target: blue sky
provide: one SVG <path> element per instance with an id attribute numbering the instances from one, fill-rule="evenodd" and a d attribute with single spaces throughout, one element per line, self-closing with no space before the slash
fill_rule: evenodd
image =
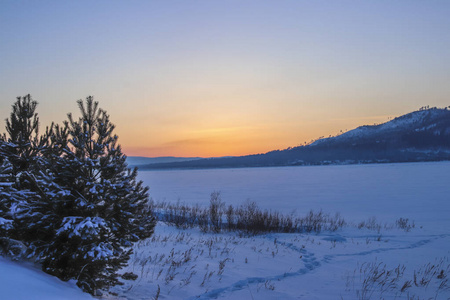
<path id="1" fill-rule="evenodd" d="M 218 156 L 257 153 L 297 145 L 317 137 L 332 134 L 361 125 L 387 121 L 388 117 L 406 113 L 426 105 L 443 107 L 450 105 L 450 1 L 190 1 L 2 1 L 0 13 L 0 74 L 1 118 L 6 118 L 16 97 L 30 93 L 40 104 L 41 128 L 53 121 L 61 122 L 69 112 L 77 113 L 76 100 L 91 95 L 110 113 L 126 153 L 132 155 Z"/>

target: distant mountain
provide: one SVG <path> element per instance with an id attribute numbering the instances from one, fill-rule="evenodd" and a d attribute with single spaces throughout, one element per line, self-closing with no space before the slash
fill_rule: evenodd
<path id="1" fill-rule="evenodd" d="M 326 144 L 359 143 L 364 143 L 372 141 L 376 142 L 390 140 L 394 143 L 399 143 L 404 146 L 421 147 L 440 146 L 443 137 L 450 135 L 450 111 L 446 109 L 430 108 L 432 109 L 424 109 L 403 115 L 383 124 L 370 126 L 361 126 L 355 129 L 334 137 L 321 139 L 314 142 L 309 146 L 314 146 Z"/>
<path id="2" fill-rule="evenodd" d="M 396 118 L 388 122 L 378 125 L 365 125 L 337 136 L 317 140 L 311 144 L 282 150 L 277 150 L 262 154 L 234 157 L 202 159 L 190 161 L 152 164 L 141 169 L 195 168 L 257 167 L 274 166 L 341 164 L 372 163 L 402 162 L 450 160 L 450 110 L 437 108 L 424 108 Z"/>
<path id="3" fill-rule="evenodd" d="M 149 157 L 133 156 L 129 156 L 128 155 L 127 160 L 128 165 L 132 167 L 159 163 L 164 163 L 181 162 L 194 160 L 203 159 L 200 157 L 175 157 L 171 156 L 161 157 Z"/>

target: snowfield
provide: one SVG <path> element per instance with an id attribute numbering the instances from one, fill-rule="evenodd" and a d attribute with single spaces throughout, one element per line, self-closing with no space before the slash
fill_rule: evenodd
<path id="1" fill-rule="evenodd" d="M 275 210 L 285 213 L 294 213 L 302 215 L 311 209 L 323 211 L 332 214 L 338 212 L 348 221 L 358 222 L 374 216 L 382 222 L 392 222 L 401 217 L 410 219 L 430 230 L 448 233 L 450 226 L 450 162 L 434 162 L 430 163 L 408 163 L 386 164 L 285 167 L 228 169 L 151 171 L 140 171 L 137 177 L 150 187 L 150 195 L 155 201 L 180 202 L 195 204 L 209 205 L 210 194 L 214 191 L 221 191 L 222 200 L 228 204 L 239 205 L 248 200 L 255 201 L 261 208 Z"/>
<path id="2" fill-rule="evenodd" d="M 121 270 L 122 274 L 132 272 L 138 275 L 137 280 L 124 280 L 124 285 L 114 287 L 101 299 L 325 299 L 450 299 L 450 162 L 427 163 L 267 168 L 152 171 L 140 171 L 139 176 L 150 188 L 150 195 L 156 201 L 177 202 L 208 207 L 211 192 L 220 191 L 223 202 L 237 206 L 248 200 L 254 201 L 263 209 L 277 210 L 283 213 L 303 216 L 311 209 L 331 214 L 340 213 L 348 224 L 334 232 L 324 231 L 317 233 L 270 233 L 251 236 L 236 232 L 204 233 L 199 228 L 181 229 L 159 222 L 152 237 L 136 244 L 128 266 Z M 88 295 L 82 293 L 71 285 L 33 269 L 1 259 L 0 264 L 2 299 L 89 299 Z"/>
<path id="3" fill-rule="evenodd" d="M 249 199 L 257 202 L 261 208 L 303 215 L 310 209 L 319 210 L 332 214 L 339 212 L 348 222 L 347 226 L 335 232 L 300 234 L 275 233 L 250 236 L 227 232 L 218 234 L 201 232 L 197 229 L 182 230 L 159 222 L 154 237 L 137 244 L 129 265 L 121 272 L 135 272 L 139 278 L 112 289 L 116 296 L 106 297 L 110 299 L 181 299 L 450 299 L 450 184 L 450 162 L 432 163 L 266 168 L 166 171 L 148 171 L 140 173 L 140 179 L 150 186 L 153 200 L 209 205 L 209 194 L 214 190 L 222 192 L 222 200 L 229 204 L 238 205 Z"/>
<path id="4" fill-rule="evenodd" d="M 236 234 L 204 234 L 196 230 L 180 230 L 160 224 L 154 237 L 137 245 L 129 266 L 123 272 L 133 272 L 139 275 L 138 279 L 112 289 L 119 296 L 108 299 L 150 299 L 158 294 L 158 285 L 160 289 L 159 299 L 381 299 L 448 299 L 450 295 L 448 279 L 450 275 L 449 256 L 450 235 L 426 235 L 419 229 L 408 232 L 397 229 L 376 230 L 362 229 L 348 229 L 333 233 L 311 234 L 271 234 L 243 237 Z"/>
<path id="5" fill-rule="evenodd" d="M 88 294 L 84 293 L 76 286 L 74 282 L 64 282 L 55 277 L 44 273 L 29 263 L 25 263 L 13 262 L 0 256 L 0 299 L 11 300 L 73 300 L 94 299 Z"/>

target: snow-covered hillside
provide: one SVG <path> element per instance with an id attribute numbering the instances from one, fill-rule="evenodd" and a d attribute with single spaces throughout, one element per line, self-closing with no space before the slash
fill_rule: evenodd
<path id="1" fill-rule="evenodd" d="M 442 121 L 441 119 L 446 117 L 448 121 L 450 117 L 450 111 L 447 109 L 441 109 L 433 108 L 431 109 L 426 109 L 412 112 L 394 119 L 385 123 L 377 125 L 365 125 L 349 131 L 335 137 L 320 139 L 310 144 L 312 146 L 320 145 L 329 142 L 340 142 L 378 136 L 382 136 L 393 132 L 408 131 L 422 131 L 431 129 L 436 127 L 438 122 Z M 448 130 L 450 130 L 449 126 Z"/>

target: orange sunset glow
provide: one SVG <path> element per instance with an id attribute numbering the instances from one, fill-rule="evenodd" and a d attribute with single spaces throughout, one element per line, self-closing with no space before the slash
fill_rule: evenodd
<path id="1" fill-rule="evenodd" d="M 0 37 L 5 47 L 2 52 L 0 118 L 6 119 L 14 98 L 30 93 L 39 103 L 38 111 L 42 130 L 53 121 L 60 122 L 66 118 L 66 113 L 77 111 L 76 100 L 92 95 L 111 116 L 125 153 L 130 156 L 196 156 L 209 157 L 253 154 L 300 145 L 323 136 L 335 135 L 362 125 L 386 122 L 389 117 L 401 115 L 427 105 L 441 107 L 448 105 L 450 60 L 448 30 L 450 22 L 446 10 L 423 2 L 334 2 L 288 1 L 282 5 L 269 1 L 230 2 L 206 1 L 182 1 L 174 5 L 165 2 L 141 1 L 130 3 L 97 1 L 87 6 L 77 2 L 57 4 L 11 1 L 3 4 Z"/>

